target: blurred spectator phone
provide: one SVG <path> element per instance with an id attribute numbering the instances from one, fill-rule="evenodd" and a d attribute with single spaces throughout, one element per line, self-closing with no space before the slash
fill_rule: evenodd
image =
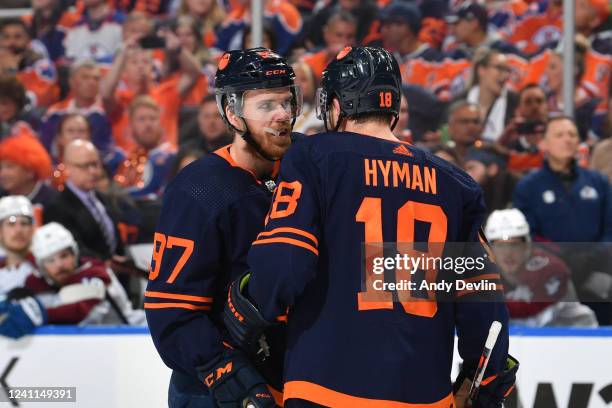
<path id="1" fill-rule="evenodd" d="M 139 42 L 140 47 L 144 49 L 156 49 L 165 48 L 166 44 L 165 38 L 154 35 L 149 35 L 151 36 L 146 36 L 140 39 Z"/>
<path id="2" fill-rule="evenodd" d="M 545 124 L 540 121 L 526 121 L 517 125 L 517 133 L 523 135 L 533 134 L 540 133 L 544 133 L 545 128 Z"/>

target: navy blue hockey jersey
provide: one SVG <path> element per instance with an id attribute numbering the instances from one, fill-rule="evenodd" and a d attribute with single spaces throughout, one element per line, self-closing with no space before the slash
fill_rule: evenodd
<path id="1" fill-rule="evenodd" d="M 393 292 L 377 303 L 363 300 L 362 243 L 399 242 L 471 242 L 488 262 L 483 273 L 464 276 L 473 282 L 484 280 L 499 281 L 499 275 L 494 265 L 488 261 L 486 247 L 480 243 L 479 230 L 486 213 L 480 187 L 461 170 L 408 144 L 345 132 L 319 134 L 295 143 L 283 159 L 273 204 L 267 216 L 265 231 L 259 234 L 250 251 L 248 261 L 252 273 L 247 292 L 269 322 L 289 307 L 284 379 L 284 399 L 298 398 L 333 407 L 450 407 L 453 402 L 450 377 L 455 330 L 459 338 L 459 350 L 465 364 L 476 366 L 492 321 L 500 320 L 504 327 L 490 360 L 487 374 L 500 372 L 505 366 L 508 345 L 507 312 L 501 291 L 493 291 L 487 299 L 499 302 L 467 302 L 476 292 L 454 292 L 448 301 L 419 301 L 393 302 Z"/>
<path id="2" fill-rule="evenodd" d="M 251 243 L 263 229 L 265 217 L 270 205 L 272 194 L 252 173 L 239 167 L 232 159 L 229 153 L 230 145 L 194 162 L 181 171 L 167 188 L 155 235 L 154 251 L 144 305 L 148 323 L 155 346 L 166 365 L 197 380 L 199 374 L 196 368 L 210 362 L 223 351 L 223 332 L 220 315 L 225 301 L 229 282 L 237 277 L 247 269 L 246 256 Z"/>

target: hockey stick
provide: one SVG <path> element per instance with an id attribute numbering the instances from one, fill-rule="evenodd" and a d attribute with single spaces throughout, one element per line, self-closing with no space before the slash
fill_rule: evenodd
<path id="1" fill-rule="evenodd" d="M 475 401 L 489 361 L 490 356 L 502 327 L 502 324 L 498 321 L 494 321 L 491 325 L 489 331 L 482 354 L 481 355 L 470 390 L 468 398 L 466 402 L 466 407 L 471 407 Z"/>

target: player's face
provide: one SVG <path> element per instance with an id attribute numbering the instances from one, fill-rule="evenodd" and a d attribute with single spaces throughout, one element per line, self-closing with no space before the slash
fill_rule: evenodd
<path id="1" fill-rule="evenodd" d="M 512 238 L 507 240 L 493 241 L 492 246 L 496 260 L 503 273 L 512 276 L 519 272 L 521 267 L 525 264 L 529 257 L 531 249 L 530 244 L 521 238 Z"/>
<path id="2" fill-rule="evenodd" d="M 56 283 L 62 285 L 73 273 L 76 267 L 76 257 L 70 248 L 66 248 L 43 260 L 42 264 L 48 276 Z"/>
<path id="3" fill-rule="evenodd" d="M 4 248 L 10 252 L 19 253 L 24 253 L 28 251 L 31 243 L 33 231 L 33 224 L 32 219 L 24 216 L 10 216 L 0 222 L 0 240 Z"/>
<path id="4" fill-rule="evenodd" d="M 243 102 L 243 116 L 246 120 L 253 138 L 270 157 L 280 158 L 291 144 L 292 119 L 294 116 L 295 107 L 294 97 L 289 88 L 280 88 L 276 89 L 269 89 L 257 90 L 245 92 Z"/>

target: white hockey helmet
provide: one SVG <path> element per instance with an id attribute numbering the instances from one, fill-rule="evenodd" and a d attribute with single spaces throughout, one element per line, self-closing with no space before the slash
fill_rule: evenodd
<path id="1" fill-rule="evenodd" d="M 32 205 L 30 201 L 26 196 L 20 195 L 13 195 L 0 198 L 0 221 L 12 216 L 24 216 L 33 219 L 33 210 Z"/>
<path id="2" fill-rule="evenodd" d="M 489 241 L 506 240 L 513 238 L 525 238 L 529 241 L 530 233 L 529 224 L 521 211 L 517 209 L 506 209 L 502 210 L 497 210 L 492 212 L 487 221 L 484 232 Z"/>
<path id="3" fill-rule="evenodd" d="M 32 240 L 31 251 L 36 261 L 40 266 L 44 260 L 62 250 L 70 248 L 78 259 L 78 246 L 71 232 L 62 225 L 56 222 L 51 222 L 38 228 L 35 232 Z"/>

